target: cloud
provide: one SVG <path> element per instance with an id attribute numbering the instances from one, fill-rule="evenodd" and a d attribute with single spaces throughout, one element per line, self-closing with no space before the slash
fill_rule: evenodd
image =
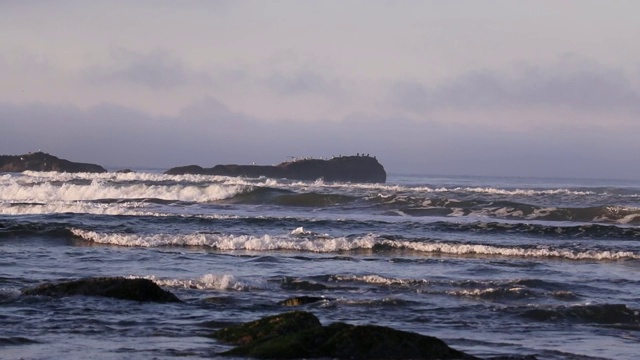
<path id="1" fill-rule="evenodd" d="M 131 108 L 110 104 L 81 109 L 76 107 L 39 104 L 16 105 L 0 102 L 0 153 L 19 154 L 40 149 L 74 161 L 93 162 L 109 167 L 141 167 L 166 169 L 173 166 L 192 164 L 207 166 L 224 163 L 245 163 L 274 164 L 285 160 L 290 156 L 328 156 L 362 153 L 375 155 L 390 173 L 592 177 L 640 178 L 640 170 L 629 165 L 635 162 L 640 146 L 636 139 L 637 126 L 622 132 L 616 129 L 583 127 L 577 130 L 560 126 L 519 134 L 501 128 L 469 123 L 464 126 L 452 123 L 429 121 L 416 121 L 400 116 L 372 116 L 365 113 L 353 114 L 342 121 L 302 123 L 293 121 L 266 122 L 258 118 L 230 110 L 224 103 L 213 97 L 207 97 L 193 103 L 176 116 L 151 115 Z"/>
<path id="2" fill-rule="evenodd" d="M 389 100 L 396 107 L 419 113 L 440 109 L 471 110 L 476 109 L 495 109 L 537 107 L 559 107 L 581 111 L 623 111 L 640 112 L 640 95 L 622 71 L 575 57 L 569 56 L 554 64 L 543 66 L 521 66 L 510 72 L 491 70 L 480 70 L 466 73 L 434 86 L 429 86 L 423 83 L 412 81 L 397 81 L 389 87 Z"/>
<path id="3" fill-rule="evenodd" d="M 203 120 L 222 121 L 226 120 L 230 121 L 237 120 L 244 120 L 244 116 L 241 114 L 232 112 L 227 106 L 214 97 L 207 96 L 183 108 L 180 113 L 180 117 L 193 120 Z"/>
<path id="4" fill-rule="evenodd" d="M 106 66 L 95 66 L 84 71 L 84 78 L 94 84 L 116 82 L 131 83 L 154 89 L 171 89 L 187 85 L 211 85 L 212 81 L 207 73 L 190 69 L 182 60 L 168 51 L 156 50 L 146 53 L 139 53 L 122 48 L 113 48 L 109 60 L 110 64 Z"/>
<path id="5" fill-rule="evenodd" d="M 269 88 L 282 95 L 288 95 L 321 94 L 335 94 L 341 92 L 340 82 L 337 79 L 329 80 L 323 75 L 312 71 L 301 71 L 293 74 L 275 73 L 269 76 L 264 82 Z"/>

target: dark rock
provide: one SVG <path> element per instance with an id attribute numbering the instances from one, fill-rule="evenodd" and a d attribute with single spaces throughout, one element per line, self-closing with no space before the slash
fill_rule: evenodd
<path id="1" fill-rule="evenodd" d="M 284 277 L 281 283 L 281 288 L 288 290 L 307 291 L 318 291 L 327 290 L 328 288 L 327 286 L 319 283 L 298 279 L 294 277 Z"/>
<path id="2" fill-rule="evenodd" d="M 327 300 L 327 299 L 323 297 L 303 296 L 299 296 L 295 297 L 289 298 L 278 303 L 279 305 L 288 306 L 300 306 L 312 303 L 314 303 Z"/>
<path id="3" fill-rule="evenodd" d="M 222 305 L 233 304 L 237 301 L 232 297 L 222 296 L 217 296 L 213 297 L 207 297 L 199 300 L 199 303 L 200 302 L 204 304 L 217 305 Z"/>
<path id="4" fill-rule="evenodd" d="M 147 279 L 130 279 L 119 277 L 99 277 L 97 278 L 88 278 L 70 281 L 55 283 L 46 283 L 23 291 L 23 295 L 35 295 L 55 297 L 62 297 L 78 295 L 89 296 L 99 296 L 138 301 L 145 302 L 181 302 L 173 293 L 164 290 L 152 281 Z"/>
<path id="5" fill-rule="evenodd" d="M 136 172 L 130 169 L 120 169 L 122 170 L 117 170 L 116 173 L 121 173 L 125 174 L 130 173 L 134 173 Z"/>
<path id="6" fill-rule="evenodd" d="M 185 166 L 175 167 L 170 169 L 165 172 L 165 174 L 170 175 L 185 175 L 183 174 L 210 175 L 207 173 L 209 169 L 205 169 L 200 166 L 196 165 L 187 165 L 189 166 Z"/>
<path id="7" fill-rule="evenodd" d="M 305 358 L 371 359 L 477 359 L 474 357 L 453 349 L 437 338 L 378 326 L 357 326 L 340 323 L 335 323 L 328 326 L 321 326 L 317 318 L 310 313 L 302 312 L 291 312 L 265 318 L 252 322 L 218 331 L 214 336 L 224 341 L 230 342 L 239 346 L 222 354 L 230 356 L 245 356 L 259 358 L 278 358 L 282 359 Z"/>
<path id="8" fill-rule="evenodd" d="M 96 173 L 103 173 L 108 171 L 100 166 L 95 164 L 83 163 L 78 163 L 59 158 L 52 155 L 40 152 L 21 155 L 0 155 L 0 172 L 44 171 L 51 171 L 75 173 L 79 172 Z"/>
<path id="9" fill-rule="evenodd" d="M 273 166 L 249 165 L 217 165 L 212 168 L 203 168 L 197 165 L 177 167 L 167 170 L 164 174 L 175 175 L 189 174 L 210 175 L 252 177 L 284 178 L 298 180 L 313 180 L 322 179 L 326 181 L 381 183 L 386 182 L 386 173 L 383 167 L 374 157 L 366 156 L 340 156 L 328 160 L 316 159 L 306 159 L 286 162 Z"/>
<path id="10" fill-rule="evenodd" d="M 225 328 L 216 332 L 213 336 L 226 342 L 238 345 L 243 345 L 280 336 L 292 334 L 311 328 L 318 328 L 322 327 L 320 322 L 312 313 L 296 311 L 268 317 L 242 324 Z"/>

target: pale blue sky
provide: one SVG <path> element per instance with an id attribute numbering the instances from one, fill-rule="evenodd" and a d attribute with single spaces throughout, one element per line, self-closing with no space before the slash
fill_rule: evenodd
<path id="1" fill-rule="evenodd" d="M 209 1 L 0 1 L 0 153 L 20 153 L 41 149 L 73 160 L 97 162 L 107 166 L 170 166 L 197 163 L 205 166 L 231 162 L 277 163 L 291 156 L 327 156 L 360 152 L 375 154 L 390 172 L 411 173 L 640 178 L 640 141 L 640 54 L 639 1 Z"/>

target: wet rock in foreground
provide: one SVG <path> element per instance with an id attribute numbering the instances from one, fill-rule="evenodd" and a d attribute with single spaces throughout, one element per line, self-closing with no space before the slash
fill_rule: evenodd
<path id="1" fill-rule="evenodd" d="M 175 295 L 168 291 L 164 290 L 152 281 L 147 279 L 130 279 L 119 277 L 99 277 L 97 278 L 86 278 L 77 280 L 54 283 L 46 283 L 23 291 L 23 295 L 35 295 L 55 297 L 62 297 L 78 295 L 87 296 L 98 296 L 137 301 L 144 302 L 181 302 Z"/>
<path id="2" fill-rule="evenodd" d="M 278 315 L 267 317 L 250 322 L 222 329 L 214 333 L 214 337 L 226 342 L 238 345 L 244 345 L 258 342 L 281 336 L 292 334 L 313 328 L 318 328 L 322 327 L 320 321 L 311 313 L 299 311 L 296 311 Z"/>
<path id="3" fill-rule="evenodd" d="M 307 312 L 296 311 L 273 316 L 220 330 L 214 334 L 216 338 L 239 346 L 221 354 L 231 356 L 245 356 L 259 358 L 276 358 L 283 359 L 306 358 L 372 359 L 477 359 L 476 358 L 451 348 L 441 340 L 433 337 L 372 325 L 358 326 L 341 323 L 335 323 L 323 327 L 315 316 Z"/>

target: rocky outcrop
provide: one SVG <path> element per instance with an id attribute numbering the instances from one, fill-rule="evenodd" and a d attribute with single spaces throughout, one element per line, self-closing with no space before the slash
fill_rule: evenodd
<path id="1" fill-rule="evenodd" d="M 293 307 L 306 305 L 308 304 L 320 302 L 330 300 L 324 297 L 304 296 L 298 296 L 296 297 L 292 297 L 279 302 L 277 304 L 284 306 L 289 306 Z"/>
<path id="2" fill-rule="evenodd" d="M 297 333 L 312 328 L 317 328 L 322 326 L 318 318 L 309 312 L 296 311 L 268 317 L 242 324 L 225 328 L 218 331 L 213 334 L 214 337 L 225 342 L 237 345 L 245 345 L 273 338 Z"/>
<path id="3" fill-rule="evenodd" d="M 387 327 L 367 325 L 358 326 L 341 323 L 335 323 L 323 327 L 317 318 L 310 313 L 296 311 L 268 317 L 255 321 L 223 329 L 215 333 L 213 337 L 239 346 L 221 354 L 229 356 L 288 359 L 301 358 L 373 359 L 478 359 L 447 346 L 442 340 L 433 337 L 392 329 Z"/>
<path id="4" fill-rule="evenodd" d="M 71 281 L 55 283 L 47 283 L 22 291 L 23 295 L 34 295 L 55 297 L 55 298 L 80 295 L 85 296 L 98 296 L 129 300 L 133 300 L 143 302 L 181 302 L 173 293 L 164 290 L 152 281 L 147 279 L 130 279 L 119 277 L 99 277 L 97 278 L 87 278 Z"/>
<path id="5" fill-rule="evenodd" d="M 177 175 L 190 174 L 247 177 L 255 178 L 262 176 L 272 178 L 284 178 L 296 180 L 313 180 L 322 179 L 326 181 L 380 183 L 386 182 L 386 173 L 383 167 L 375 157 L 365 156 L 341 156 L 326 160 L 320 159 L 305 159 L 285 162 L 274 166 L 248 165 L 217 165 L 211 168 L 203 168 L 197 165 L 193 165 L 171 168 L 164 174 Z"/>
<path id="6" fill-rule="evenodd" d="M 0 155 L 0 172 L 44 171 L 51 171 L 75 173 L 81 172 L 94 173 L 103 173 L 108 171 L 104 167 L 94 164 L 73 162 L 42 152 L 37 152 L 21 155 Z"/>

